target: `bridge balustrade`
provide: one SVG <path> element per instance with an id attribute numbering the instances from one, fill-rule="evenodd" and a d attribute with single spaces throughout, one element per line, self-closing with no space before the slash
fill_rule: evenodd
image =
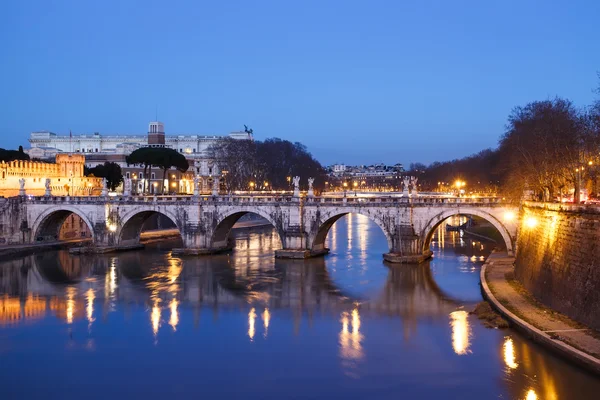
<path id="1" fill-rule="evenodd" d="M 264 204 L 276 204 L 296 202 L 301 200 L 290 196 L 245 196 L 233 195 L 217 196 L 203 195 L 196 197 L 189 195 L 168 195 L 164 196 L 135 196 L 127 197 L 119 196 L 113 197 L 91 196 L 29 196 L 25 199 L 31 202 L 47 204 L 59 204 L 64 203 L 79 204 L 102 203 L 119 203 L 123 202 L 132 203 L 188 203 L 196 201 L 235 204 L 257 203 Z M 412 197 L 361 197 L 349 196 L 347 197 L 305 197 L 301 199 L 306 204 L 332 204 L 341 205 L 348 204 L 353 206 L 358 205 L 379 204 L 417 204 L 421 205 L 432 204 L 500 204 L 505 202 L 499 197 L 422 197 L 418 196 Z"/>

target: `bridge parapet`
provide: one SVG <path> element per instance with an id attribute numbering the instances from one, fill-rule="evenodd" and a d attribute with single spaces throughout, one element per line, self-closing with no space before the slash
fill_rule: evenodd
<path id="1" fill-rule="evenodd" d="M 293 203 L 302 202 L 306 204 L 334 204 L 339 207 L 348 204 L 354 206 L 358 204 L 365 205 L 375 204 L 412 205 L 432 205 L 436 204 L 447 205 L 451 204 L 490 205 L 498 205 L 503 206 L 511 204 L 500 197 L 452 197 L 430 196 L 404 197 L 380 196 L 316 197 L 307 197 L 295 198 L 288 195 L 267 194 L 263 195 L 227 195 L 215 196 L 203 195 L 195 197 L 191 195 L 130 196 L 110 196 L 106 197 L 98 196 L 25 196 L 27 202 L 50 204 L 59 204 L 67 202 L 76 204 L 91 203 L 183 203 L 199 202 L 210 203 L 227 203 L 231 204 L 246 203 Z"/>

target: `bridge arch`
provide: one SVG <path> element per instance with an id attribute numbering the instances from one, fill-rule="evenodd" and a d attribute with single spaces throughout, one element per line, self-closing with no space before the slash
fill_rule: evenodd
<path id="1" fill-rule="evenodd" d="M 320 220 L 321 222 L 316 225 L 316 229 L 310 234 L 310 250 L 314 253 L 320 253 L 325 252 L 325 241 L 330 230 L 336 221 L 349 214 L 358 214 L 366 217 L 371 221 L 376 223 L 384 234 L 388 244 L 389 251 L 391 252 L 394 247 L 393 242 L 393 233 L 388 230 L 384 222 L 378 218 L 360 210 L 356 210 L 350 209 L 351 210 L 346 210 L 329 213 L 321 216 Z"/>
<path id="2" fill-rule="evenodd" d="M 32 237 L 32 241 L 49 241 L 60 240 L 59 235 L 63 225 L 69 216 L 75 215 L 81 219 L 86 224 L 92 239 L 94 239 L 94 234 L 93 225 L 90 219 L 80 210 L 75 207 L 69 206 L 61 206 L 59 207 L 52 207 L 42 212 L 36 219 L 31 227 Z"/>
<path id="3" fill-rule="evenodd" d="M 285 236 L 283 232 L 282 222 L 278 223 L 272 216 L 264 212 L 258 208 L 251 209 L 242 208 L 230 210 L 219 217 L 218 221 L 215 228 L 212 233 L 210 240 L 210 248 L 215 249 L 224 249 L 229 248 L 229 239 L 231 231 L 236 222 L 243 216 L 247 214 L 255 214 L 267 220 L 274 228 L 280 240 L 282 248 L 285 248 Z"/>
<path id="4" fill-rule="evenodd" d="M 432 238 L 438 226 L 449 217 L 461 215 L 473 215 L 482 218 L 492 224 L 498 231 L 501 235 L 505 243 L 507 251 L 509 254 L 513 253 L 513 241 L 507 227 L 493 215 L 485 211 L 474 208 L 463 208 L 459 209 L 454 209 L 446 210 L 438 214 L 429 221 L 420 234 L 423 246 L 423 252 L 428 252 Z"/>
<path id="5" fill-rule="evenodd" d="M 167 210 L 141 209 L 136 209 L 124 215 L 120 220 L 120 227 L 117 232 L 117 242 L 119 246 L 135 245 L 140 243 L 141 234 L 145 223 L 153 216 L 161 215 L 169 219 L 174 225 L 181 235 L 182 230 L 177 218 L 174 214 Z"/>

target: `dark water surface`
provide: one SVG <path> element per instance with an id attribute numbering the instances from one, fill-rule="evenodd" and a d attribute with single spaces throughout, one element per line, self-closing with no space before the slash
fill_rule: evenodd
<path id="1" fill-rule="evenodd" d="M 329 256 L 304 262 L 275 260 L 272 249 L 280 244 L 272 229 L 236 231 L 236 250 L 231 254 L 197 258 L 173 258 L 168 251 L 176 242 L 151 246 L 141 251 L 102 256 L 71 256 L 65 251 L 50 252 L 0 263 L 0 399 L 70 399 L 149 398 L 332 399 L 599 399 L 600 381 L 552 355 L 512 331 L 488 329 L 467 313 L 480 300 L 479 269 L 493 245 L 439 230 L 432 247 L 435 259 L 419 266 L 387 266 L 381 261 L 388 244 L 381 230 L 365 217 L 351 214 L 334 224 L 328 238 Z"/>

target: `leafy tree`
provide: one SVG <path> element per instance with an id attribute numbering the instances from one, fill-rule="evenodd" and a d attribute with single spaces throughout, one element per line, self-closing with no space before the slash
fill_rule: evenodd
<path id="1" fill-rule="evenodd" d="M 144 176 L 147 177 L 153 166 L 163 170 L 163 192 L 165 192 L 164 182 L 167 174 L 167 170 L 173 167 L 184 173 L 190 167 L 185 157 L 174 149 L 163 147 L 145 147 L 143 148 L 137 149 L 128 156 L 127 155 L 126 161 L 128 165 L 144 165 Z M 146 191 L 145 179 L 143 191 Z"/>
<path id="2" fill-rule="evenodd" d="M 163 170 L 163 189 L 162 187 L 163 195 L 169 189 L 165 187 L 165 180 L 167 176 L 167 171 L 171 168 L 175 168 L 181 172 L 185 172 L 189 169 L 189 164 L 185 156 L 173 149 L 169 148 L 154 148 L 155 151 L 151 153 L 154 161 L 151 163 L 155 166 Z"/>
<path id="3" fill-rule="evenodd" d="M 86 168 L 85 170 L 86 176 L 92 176 L 106 179 L 109 190 L 114 191 L 123 181 L 123 177 L 121 167 L 117 164 L 113 162 L 106 162 L 102 165 L 99 165 L 93 168 Z"/>
<path id="4" fill-rule="evenodd" d="M 126 161 L 128 165 L 138 165 L 144 167 L 144 175 L 143 188 L 142 192 L 146 194 L 146 183 L 149 171 L 151 174 L 151 169 L 154 162 L 154 158 L 153 155 L 155 148 L 148 147 L 145 147 L 134 150 L 129 156 L 126 157 Z"/>

